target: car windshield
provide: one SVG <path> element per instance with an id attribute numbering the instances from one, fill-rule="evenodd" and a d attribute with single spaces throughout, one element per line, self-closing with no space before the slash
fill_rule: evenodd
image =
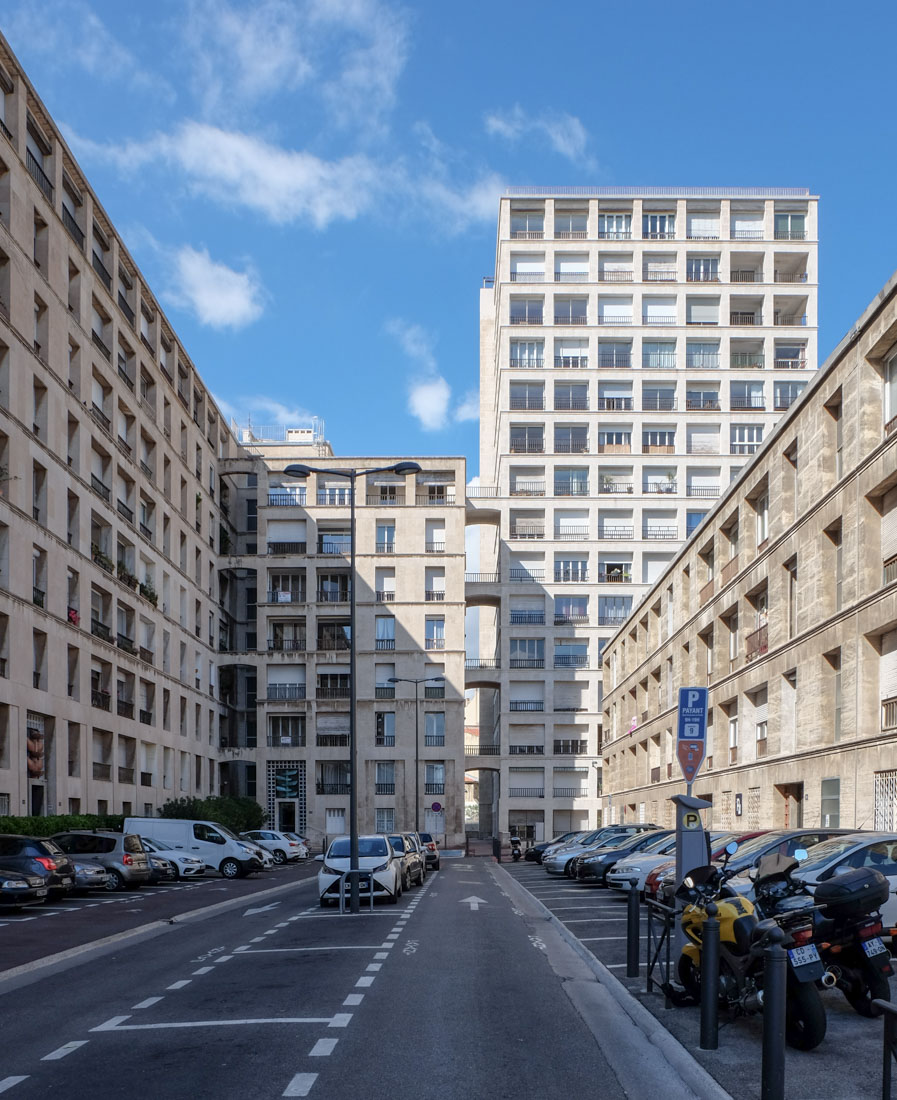
<path id="1" fill-rule="evenodd" d="M 153 850 L 163 850 L 161 851 L 173 850 L 173 847 L 165 841 L 157 839 L 153 839 L 150 843 L 151 843 Z M 141 838 L 141 839 L 145 845 L 147 842 L 146 838 Z"/>
<path id="2" fill-rule="evenodd" d="M 769 848 L 773 848 L 784 842 L 785 834 L 772 835 L 768 833 L 750 839 L 739 846 L 737 851 L 729 862 L 729 866 L 742 868 L 753 862 L 756 857 L 764 852 Z"/>
<path id="3" fill-rule="evenodd" d="M 421 840 L 425 843 L 433 843 L 433 838 L 431 834 L 427 833 L 419 833 Z"/>
<path id="4" fill-rule="evenodd" d="M 359 858 L 365 857 L 384 856 L 388 855 L 386 837 L 372 837 L 370 838 L 359 838 L 358 844 Z M 328 858 L 350 858 L 350 838 L 341 838 L 333 842 L 328 853 Z"/>
<path id="5" fill-rule="evenodd" d="M 823 868 L 833 860 L 841 855 L 846 854 L 858 844 L 856 837 L 842 836 L 814 845 L 809 851 L 809 858 L 800 864 L 800 874 L 813 873 Z"/>
<path id="6" fill-rule="evenodd" d="M 212 825 L 224 835 L 234 840 L 239 840 L 240 838 L 234 833 L 226 827 L 214 821 Z"/>
<path id="7" fill-rule="evenodd" d="M 621 833 L 623 834 L 612 835 L 604 839 L 601 844 L 601 849 L 613 849 L 624 845 L 633 842 L 634 838 L 632 834 Z"/>
<path id="8" fill-rule="evenodd" d="M 398 835 L 389 835 L 389 841 L 391 846 L 400 852 L 404 852 L 404 842 L 402 836 Z"/>
<path id="9" fill-rule="evenodd" d="M 290 840 L 302 843 L 302 838 L 297 834 L 290 832 L 285 832 L 283 835 L 290 839 Z"/>
<path id="10" fill-rule="evenodd" d="M 63 850 L 53 841 L 48 839 L 41 840 L 41 843 L 50 854 L 56 856 L 64 856 L 65 854 Z"/>

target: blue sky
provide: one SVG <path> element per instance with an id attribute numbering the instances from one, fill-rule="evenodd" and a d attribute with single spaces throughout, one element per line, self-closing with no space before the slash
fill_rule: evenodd
<path id="1" fill-rule="evenodd" d="M 820 355 L 826 356 L 897 266 L 894 225 L 885 213 L 897 176 L 892 73 L 897 11 L 893 4 L 868 0 L 850 11 L 828 0 L 739 6 L 710 3 L 612 5 L 574 0 L 561 6 L 521 0 L 445 5 L 364 0 L 158 0 L 144 5 L 82 0 L 3 0 L 0 25 L 216 398 L 241 423 L 298 425 L 321 416 L 337 454 L 465 454 L 477 466 L 478 288 L 493 268 L 498 197 L 505 184 L 807 186 L 820 195 Z"/>

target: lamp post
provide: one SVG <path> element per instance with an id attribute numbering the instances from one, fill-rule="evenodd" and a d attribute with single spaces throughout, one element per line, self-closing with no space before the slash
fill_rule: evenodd
<path id="1" fill-rule="evenodd" d="M 418 678 L 390 677 L 388 682 L 395 684 L 401 682 L 413 683 L 415 687 L 415 809 L 414 816 L 416 833 L 420 831 L 419 824 L 419 808 L 420 804 L 419 791 L 419 689 L 420 683 L 439 682 L 445 682 L 445 676 L 438 675 L 430 677 Z"/>
<path id="2" fill-rule="evenodd" d="M 422 467 L 414 461 L 404 461 L 381 467 L 367 469 L 343 468 L 322 468 L 301 464 L 291 464 L 282 471 L 285 476 L 307 479 L 310 474 L 315 473 L 346 478 L 350 483 L 350 628 L 349 650 L 350 668 L 349 761 L 350 829 L 350 912 L 360 913 L 358 870 L 359 856 L 357 800 L 356 676 L 356 590 L 355 489 L 357 476 L 388 472 L 399 474 L 418 473 Z"/>

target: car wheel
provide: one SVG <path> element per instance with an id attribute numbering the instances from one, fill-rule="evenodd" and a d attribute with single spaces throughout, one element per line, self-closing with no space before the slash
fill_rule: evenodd
<path id="1" fill-rule="evenodd" d="M 419 867 L 418 886 L 422 886 L 425 881 L 425 870 L 423 866 Z"/>
<path id="2" fill-rule="evenodd" d="M 275 864 L 281 865 L 287 862 L 287 857 L 285 853 L 281 850 L 275 850 L 272 854 Z"/>
<path id="3" fill-rule="evenodd" d="M 119 871 L 113 869 L 108 872 L 106 884 L 106 890 L 112 892 L 117 892 L 125 890 L 126 886 L 125 880 Z"/>
<path id="4" fill-rule="evenodd" d="M 437 860 L 433 866 L 433 870 L 438 871 L 440 870 L 440 862 Z"/>
<path id="5" fill-rule="evenodd" d="M 236 879 L 240 874 L 240 864 L 234 859 L 225 859 L 220 866 L 219 870 L 223 877 L 230 879 Z"/>
<path id="6" fill-rule="evenodd" d="M 388 896 L 388 902 L 392 905 L 396 905 L 401 894 L 401 886 L 397 882 L 396 886 L 396 890 Z"/>
<path id="7" fill-rule="evenodd" d="M 329 904 L 329 900 L 322 896 L 320 899 L 320 907 L 323 909 L 327 908 Z"/>

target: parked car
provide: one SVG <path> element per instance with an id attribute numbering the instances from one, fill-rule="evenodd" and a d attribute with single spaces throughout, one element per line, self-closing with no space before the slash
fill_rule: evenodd
<path id="1" fill-rule="evenodd" d="M 646 877 L 645 886 L 645 898 L 658 898 L 664 896 L 668 882 L 671 892 L 675 879 L 676 860 L 672 859 L 659 864 L 650 871 Z M 711 851 L 711 861 L 722 860 L 726 846 L 732 839 L 740 845 L 753 838 L 760 835 L 765 831 L 758 830 L 741 833 L 727 833 L 722 836 Z"/>
<path id="2" fill-rule="evenodd" d="M 7 870 L 0 868 L 0 907 L 18 909 L 24 906 L 35 904 L 42 904 L 47 901 L 48 889 L 41 876 L 13 870 Z"/>
<path id="3" fill-rule="evenodd" d="M 241 838 L 252 842 L 263 849 L 271 853 L 275 864 L 281 865 L 289 861 L 298 860 L 304 860 L 308 858 L 308 850 L 304 843 L 297 839 L 293 839 L 286 833 L 265 829 L 248 831 L 240 834 Z"/>
<path id="4" fill-rule="evenodd" d="M 145 850 L 152 856 L 160 855 L 172 863 L 178 878 L 190 878 L 202 876 L 205 872 L 205 865 L 201 859 L 187 854 L 174 848 L 166 842 L 157 838 L 153 839 L 141 836 L 141 841 Z"/>
<path id="5" fill-rule="evenodd" d="M 440 871 L 440 856 L 438 848 L 438 842 L 434 836 L 428 832 L 421 832 L 417 834 L 423 846 L 428 870 Z"/>
<path id="6" fill-rule="evenodd" d="M 552 840 L 544 841 L 531 846 L 525 850 L 524 857 L 526 861 L 541 863 L 545 850 L 551 846 L 561 844 L 583 834 L 581 832 L 569 831 L 553 838 Z"/>
<path id="7" fill-rule="evenodd" d="M 593 882 L 601 886 L 607 886 L 606 874 L 620 860 L 641 851 L 661 839 L 672 834 L 670 829 L 608 838 L 606 842 L 595 849 L 583 853 L 575 862 L 575 877 L 582 882 Z"/>
<path id="8" fill-rule="evenodd" d="M 359 892 L 362 897 L 385 897 L 390 903 L 395 904 L 402 892 L 401 871 L 401 860 L 393 851 L 386 836 L 382 834 L 362 836 L 358 837 L 359 869 L 371 872 L 371 879 L 360 879 Z M 323 865 L 318 874 L 318 887 L 321 907 L 338 900 L 341 875 L 350 867 L 350 837 L 341 835 L 331 842 L 326 853 L 315 858 Z"/>
<path id="9" fill-rule="evenodd" d="M 48 899 L 55 900 L 68 896 L 74 888 L 74 867 L 66 854 L 48 838 L 34 838 L 13 834 L 1 834 L 0 839 L 0 866 L 10 870 L 22 872 L 40 877 L 48 890 Z"/>
<path id="10" fill-rule="evenodd" d="M 425 880 L 428 868 L 427 859 L 427 849 L 418 832 L 412 832 L 403 834 L 412 844 L 419 856 L 423 867 L 423 875 L 421 882 Z"/>
<path id="11" fill-rule="evenodd" d="M 139 836 L 133 833 L 120 833 L 102 830 L 74 830 L 53 835 L 52 839 L 68 856 L 76 856 L 83 861 L 96 863 L 108 871 L 107 889 L 111 891 L 140 888 L 151 880 L 151 870 L 148 856 L 144 849 Z"/>
<path id="12" fill-rule="evenodd" d="M 239 838 L 224 826 L 216 822 L 166 818 L 125 818 L 124 830 L 137 832 L 141 836 L 162 840 L 170 844 L 174 849 L 202 859 L 206 868 L 220 872 L 223 877 L 231 879 L 244 876 L 260 869 L 266 862 L 273 867 L 273 858 L 253 843 Z"/>
<path id="13" fill-rule="evenodd" d="M 390 834 L 388 838 L 393 850 L 399 857 L 401 863 L 402 885 L 403 890 L 409 889 L 413 885 L 422 885 L 425 878 L 425 861 L 407 834 Z"/>
<path id="14" fill-rule="evenodd" d="M 170 860 L 159 854 L 151 854 L 147 853 L 150 869 L 149 885 L 154 885 L 164 881 L 172 881 L 176 880 L 178 876 L 174 865 Z"/>
<path id="15" fill-rule="evenodd" d="M 660 840 L 642 851 L 621 859 L 609 870 L 606 876 L 607 885 L 612 890 L 629 891 L 633 877 L 637 881 L 637 887 L 640 892 L 644 892 L 646 878 L 649 871 L 675 854 L 676 848 L 676 836 L 674 832 L 666 838 Z M 719 832 L 709 834 L 711 849 L 718 847 L 719 839 L 726 834 Z"/>
<path id="16" fill-rule="evenodd" d="M 642 832 L 655 831 L 656 827 L 652 825 L 633 824 L 625 826 L 609 826 L 585 835 L 571 844 L 565 844 L 544 855 L 542 864 L 548 874 L 564 875 L 568 877 L 575 877 L 575 865 L 578 858 L 619 837 L 634 835 Z"/>
<path id="17" fill-rule="evenodd" d="M 86 895 L 90 890 L 108 890 L 108 873 L 105 868 L 95 863 L 73 858 L 72 862 L 75 874 L 74 893 L 80 896 Z"/>

